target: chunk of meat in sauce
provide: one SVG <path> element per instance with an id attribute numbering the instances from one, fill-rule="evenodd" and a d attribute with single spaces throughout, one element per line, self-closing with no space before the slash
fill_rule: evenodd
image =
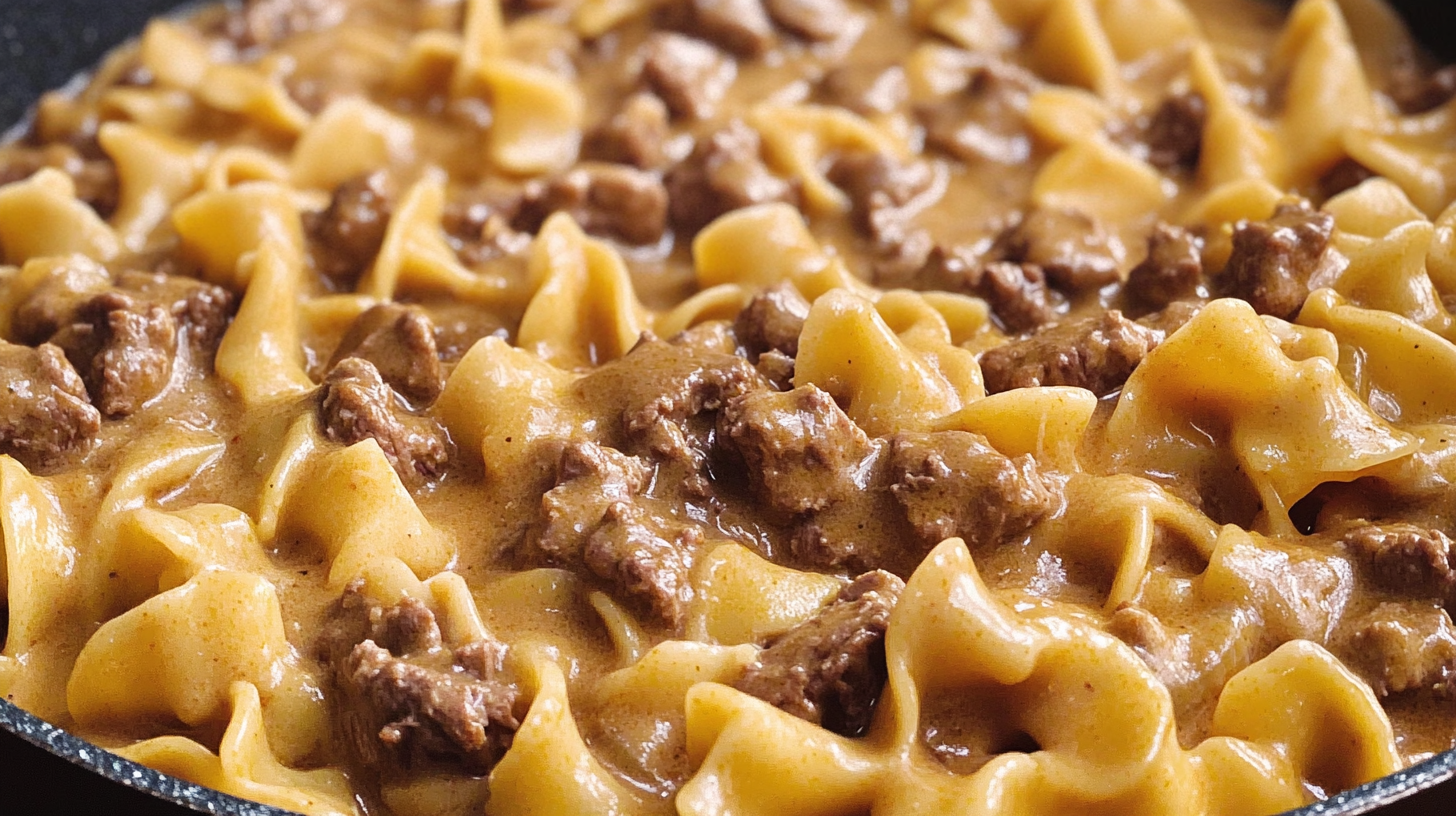
<path id="1" fill-rule="evenodd" d="M 1263 221 L 1240 221 L 1234 226 L 1231 254 L 1218 282 L 1224 294 L 1248 301 L 1257 312 L 1290 321 L 1297 315 L 1310 292 L 1310 280 L 1318 268 L 1329 242 L 1334 224 L 1333 216 L 1311 209 L 1307 203 L 1289 204 L 1278 205 L 1271 219 Z"/>
<path id="2" fill-rule="evenodd" d="M 828 103 L 854 111 L 862 115 L 887 114 L 899 109 L 909 98 L 909 83 L 903 67 L 895 64 L 874 64 L 854 63 L 833 68 L 824 76 L 819 91 Z"/>
<path id="3" fill-rule="evenodd" d="M 876 571 L 862 575 L 842 590 L 832 602 L 812 618 L 802 622 L 771 642 L 735 683 L 735 687 L 800 718 L 846 736 L 859 736 L 867 730 L 887 677 L 883 641 L 890 617 L 904 587 L 903 581 L 888 572 Z"/>
<path id="4" fill-rule="evenodd" d="M 1068 291 L 1077 291 L 1101 287 L 1118 279 L 1119 252 L 1114 240 L 1096 219 L 1076 210 L 1040 207 L 1033 209 L 998 237 L 991 253 L 1000 259 L 1017 263 L 1033 264 L 1041 268 L 1052 285 Z"/>
<path id="5" fill-rule="evenodd" d="M 393 208 L 392 193 L 385 173 L 378 172 L 345 181 L 334 190 L 328 207 L 320 213 L 310 213 L 305 216 L 305 227 L 313 246 L 318 270 L 328 278 L 341 285 L 352 285 L 373 263 L 383 243 Z"/>
<path id="6" fill-rule="evenodd" d="M 666 146 L 671 135 L 667 108 L 661 99 L 651 93 L 638 93 L 632 95 L 608 121 L 588 134 L 584 146 L 584 155 L 593 160 L 629 165 L 641 169 L 656 169 L 667 161 Z"/>
<path id="7" fill-rule="evenodd" d="M 53 168 L 66 173 L 74 183 L 76 197 L 87 204 L 103 219 L 109 219 L 114 213 L 119 202 L 120 191 L 119 180 L 114 162 L 103 154 L 93 158 L 86 157 L 74 147 L 64 144 L 51 144 L 41 147 L 13 144 L 0 147 L 0 186 L 25 180 L 44 168 Z"/>
<path id="8" fill-rule="evenodd" d="M 890 438 L 890 469 L 894 480 L 891 490 L 922 542 L 932 546 L 949 537 L 960 536 L 971 547 L 1000 544 L 1020 536 L 1057 507 L 1061 494 L 1060 487 L 1041 473 L 1031 456 L 1009 458 L 992 448 L 984 437 L 959 430 L 928 434 L 900 433 Z"/>
<path id="9" fill-rule="evenodd" d="M 1039 83 L 1030 73 L 1007 63 L 993 60 L 971 67 L 971 74 L 965 90 L 938 101 L 917 106 L 917 115 L 925 130 L 926 146 L 968 163 L 988 162 L 1005 165 L 1018 165 L 1030 159 L 1032 146 L 1025 119 L 1031 93 Z"/>
<path id="10" fill-rule="evenodd" d="M 654 33 L 644 47 L 642 75 L 645 85 L 662 99 L 673 116 L 697 120 L 710 118 L 726 94 L 737 73 L 734 61 L 709 43 L 676 33 Z"/>
<path id="11" fill-rule="evenodd" d="M 591 441 L 575 440 L 564 446 L 558 463 L 556 484 L 542 499 L 543 527 L 531 541 L 549 564 L 568 567 L 579 564 L 614 587 L 616 596 L 632 601 L 658 621 L 674 630 L 679 629 L 692 594 L 689 577 L 693 553 L 705 540 L 700 528 L 674 521 L 661 502 L 642 495 L 654 476 L 651 466 L 644 460 Z"/>
<path id="12" fill-rule="evenodd" d="M 680 629 L 693 594 L 689 578 L 693 552 L 703 544 L 704 536 L 696 526 L 684 526 L 653 515 L 641 506 L 625 502 L 615 502 L 608 506 L 601 525 L 587 540 L 583 553 L 584 563 L 593 574 L 613 585 L 621 596 L 636 602 L 660 622 L 674 630 Z"/>
<path id="13" fill-rule="evenodd" d="M 1203 278 L 1202 241 L 1198 236 L 1183 228 L 1159 222 L 1149 236 L 1147 257 L 1131 270 L 1124 290 L 1132 301 L 1151 309 L 1161 309 L 1176 301 L 1199 297 Z"/>
<path id="14" fill-rule="evenodd" d="M 1338 546 L 1352 554 L 1378 587 L 1404 596 L 1440 599 L 1456 598 L 1456 565 L 1453 561 L 1453 543 L 1443 531 L 1406 523 L 1361 524 L 1344 531 L 1338 539 Z"/>
<path id="15" fill-rule="evenodd" d="M 497 190 L 477 190 L 447 204 L 442 219 L 447 242 L 462 262 L 471 266 L 477 266 L 501 258 L 524 256 L 530 247 L 532 236 L 513 227 L 510 219 L 518 217 L 524 198 L 518 191 L 507 193 Z M 549 213 L 541 213 L 535 218 L 542 219 Z"/>
<path id="16" fill-rule="evenodd" d="M 332 669 L 335 708 L 352 753 L 365 765 L 387 776 L 428 767 L 475 775 L 487 774 L 510 746 L 519 723 L 513 711 L 519 693 L 501 671 L 507 647 L 488 637 L 451 650 L 443 646 L 440 630 L 432 612 L 421 602 L 411 597 L 385 608 L 364 596 L 361 579 L 350 585 L 332 611 L 320 643 L 320 651 Z"/>
<path id="17" fill-rule="evenodd" d="M 614 503 L 631 501 L 645 489 L 652 477 L 652 467 L 642 459 L 593 442 L 577 440 L 566 444 L 558 461 L 555 486 L 544 495 L 542 501 L 543 528 L 535 543 L 552 564 L 570 565 L 579 557 L 586 539 L 601 523 L 609 507 Z"/>
<path id="18" fill-rule="evenodd" d="M 108 417 L 124 417 L 134 413 L 163 391 L 171 379 L 177 353 L 178 325 L 170 311 L 154 303 L 140 301 L 118 291 L 108 291 L 95 296 L 78 309 L 71 324 L 64 327 L 52 337 L 52 342 L 64 350 L 81 375 L 96 406 Z"/>
<path id="19" fill-rule="evenodd" d="M 1118 310 L 1109 310 L 1099 316 L 1070 320 L 1043 328 L 1023 339 L 1012 341 L 984 352 L 980 360 L 987 393 L 993 394 L 1018 388 L 1059 385 L 1085 388 L 1099 395 L 1106 395 L 1120 388 L 1140 363 L 1163 339 L 1163 332 L 1126 319 Z"/>
<path id="20" fill-rule="evenodd" d="M 853 222 L 858 230 L 873 241 L 875 251 L 881 255 L 899 256 L 896 261 L 914 270 L 924 264 L 934 244 L 926 233 L 915 230 L 910 223 L 915 214 L 933 202 L 937 194 L 935 172 L 924 162 L 902 163 L 883 153 L 853 152 L 840 156 L 830 167 L 826 177 L 849 197 Z"/>
<path id="21" fill-rule="evenodd" d="M 765 6 L 770 17 L 779 27 L 799 37 L 812 41 L 826 41 L 835 39 L 845 32 L 853 17 L 851 10 L 842 0 L 765 0 Z"/>
<path id="22" fill-rule="evenodd" d="M 1433 604 L 1383 603 L 1348 625 L 1352 631 L 1342 651 L 1344 661 L 1365 678 L 1379 697 L 1420 690 L 1448 698 L 1456 695 L 1451 683 L 1456 677 L 1456 628 L 1446 610 Z"/>
<path id="23" fill-rule="evenodd" d="M 568 212 L 583 229 L 590 233 L 614 237 L 633 244 L 653 244 L 661 239 L 666 230 L 668 206 L 667 190 L 655 175 L 624 165 L 603 164 L 599 165 L 582 165 L 555 179 L 528 185 L 521 207 L 512 225 L 516 229 L 535 233 L 550 214 L 560 211 Z"/>
<path id="24" fill-rule="evenodd" d="M 442 474 L 450 456 L 450 444 L 445 430 L 433 419 L 413 414 L 400 396 L 386 383 L 373 363 L 358 357 L 346 357 L 329 372 L 322 387 L 320 408 L 323 430 L 329 439 L 347 445 L 374 438 L 406 488 L 417 488 Z"/>
<path id="25" fill-rule="evenodd" d="M 801 333 L 811 305 L 790 282 L 785 282 L 756 294 L 739 314 L 734 322 L 734 333 L 737 340 L 748 353 L 749 359 L 757 362 L 765 352 L 776 351 L 789 358 L 796 357 Z"/>
<path id="26" fill-rule="evenodd" d="M 124 271 L 114 283 L 103 268 L 77 259 L 55 267 L 17 307 L 12 329 L 17 337 L 31 344 L 49 341 L 60 347 L 84 380 L 92 400 L 105 416 L 120 418 L 133 414 L 159 395 L 171 381 L 179 361 L 190 361 L 194 369 L 205 369 L 231 317 L 234 296 L 219 287 L 180 276 Z M 180 354 L 185 343 L 188 355 Z"/>
<path id="27" fill-rule="evenodd" d="M 208 355 L 215 350 L 230 322 L 237 303 L 235 296 L 224 288 L 182 276 L 134 271 L 126 271 L 117 276 L 116 286 L 140 300 L 155 304 L 167 310 L 177 322 L 183 336 L 191 345 L 195 363 L 197 357 Z"/>
<path id="28" fill-rule="evenodd" d="M 386 303 L 371 307 L 357 318 L 343 337 L 329 364 L 330 370 L 347 357 L 361 358 L 373 363 L 383 380 L 393 389 L 421 408 L 432 404 L 444 388 L 444 372 L 437 349 L 434 324 L 424 310 L 417 306 Z"/>
<path id="29" fill-rule="evenodd" d="M 788 392 L 757 392 L 728 402 L 718 419 L 718 437 L 725 449 L 743 462 L 751 485 L 760 499 L 781 512 L 796 514 L 820 511 L 859 492 L 867 459 L 875 449 L 863 431 L 840 409 L 831 396 L 810 383 Z"/>
<path id="30" fill-rule="evenodd" d="M 735 120 L 722 129 L 700 139 L 689 157 L 670 171 L 665 179 L 670 201 L 670 214 L 673 223 L 688 234 L 695 233 L 714 219 L 727 212 L 752 205 L 773 202 L 797 202 L 796 187 L 771 173 L 760 157 L 760 136 L 741 121 Z"/>
<path id="31" fill-rule="evenodd" d="M 1030 330 L 1057 319 L 1062 301 L 1060 295 L 1049 288 L 1044 271 L 1035 264 L 995 261 L 984 264 L 971 249 L 961 247 L 935 247 L 926 263 L 909 282 L 912 288 L 931 291 L 959 291 L 985 299 L 1004 330 L 1014 334 Z M 890 281 L 879 280 L 882 286 Z"/>
<path id="32" fill-rule="evenodd" d="M 705 463 L 714 419 L 712 415 L 733 398 L 755 390 L 766 390 L 770 386 L 746 359 L 719 351 L 647 338 L 620 360 L 599 368 L 579 381 L 577 387 L 586 404 L 608 407 L 608 415 L 620 415 L 625 449 L 683 467 L 674 477 L 684 479 L 687 490 L 706 494 L 707 485 L 700 471 Z"/>
<path id="33" fill-rule="evenodd" d="M 773 25 L 761 0 L 690 0 L 682 5 L 685 18 L 679 26 L 686 31 L 740 56 L 755 57 L 766 51 L 774 41 Z"/>
<path id="34" fill-rule="evenodd" d="M 887 154 L 860 151 L 842 154 L 831 165 L 826 177 L 846 193 L 851 202 L 853 219 L 857 228 L 871 237 L 881 240 L 885 228 L 881 221 L 884 215 L 891 211 L 918 210 L 928 203 L 919 199 L 934 185 L 934 173 L 925 162 L 902 163 Z"/>
<path id="35" fill-rule="evenodd" d="M 34 348 L 0 341 L 0 370 L 4 383 L 0 390 L 0 454 L 12 455 L 31 469 L 44 468 L 73 452 L 84 449 L 100 430 L 101 415 L 89 401 L 83 381 L 58 347 L 47 343 Z"/>
<path id="36" fill-rule="evenodd" d="M 1196 168 L 1201 154 L 1203 130 L 1207 114 L 1207 106 L 1203 97 L 1195 92 L 1172 95 L 1163 101 L 1152 116 L 1145 134 L 1149 163 L 1165 171 L 1177 169 L 1190 170 Z"/>

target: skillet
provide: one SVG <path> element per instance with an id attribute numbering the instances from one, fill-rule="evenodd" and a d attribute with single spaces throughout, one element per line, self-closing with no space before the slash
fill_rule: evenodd
<path id="1" fill-rule="evenodd" d="M 232 816 L 289 816 L 286 811 L 233 797 L 156 771 L 115 756 L 0 699 L 0 736 L 0 811 L 38 813 L 96 812 L 178 816 L 198 812 Z M 149 18 L 178 9 L 178 0 L 0 0 L 0 131 L 23 122 L 25 113 L 43 91 L 65 85 L 101 59 L 107 51 L 138 33 Z M 1426 813 L 1456 813 L 1456 750 L 1451 750 L 1397 773 L 1294 812 L 1287 816 L 1351 816 L 1370 813 L 1385 816 Z M 1393 0 L 1418 38 L 1444 61 L 1456 58 L 1456 6 L 1421 0 Z"/>

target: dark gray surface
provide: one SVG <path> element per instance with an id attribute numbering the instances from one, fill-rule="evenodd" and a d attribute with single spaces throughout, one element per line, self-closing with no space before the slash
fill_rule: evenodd
<path id="1" fill-rule="evenodd" d="M 0 763 L 4 791 L 0 811 L 39 815 L 84 813 L 147 816 L 180 816 L 197 812 L 243 816 L 287 816 L 286 812 L 227 796 L 128 762 L 49 725 L 0 700 L 0 732 Z M 174 0 L 0 0 L 0 131 L 17 122 L 42 91 L 64 85 L 80 71 L 96 63 L 107 50 L 138 32 L 146 19 L 178 6 Z M 1448 752 L 1416 767 L 1302 810 L 1299 816 L 1347 816 L 1376 812 L 1383 816 L 1416 816 L 1420 814 L 1456 814 L 1456 781 L 1410 796 L 1406 795 L 1456 776 L 1456 752 Z M 1396 2 L 1407 14 L 1418 37 L 1449 59 L 1456 58 L 1456 7 L 1446 2 L 1412 2 Z M 1373 811 L 1378 804 L 1400 797 L 1401 801 Z"/>

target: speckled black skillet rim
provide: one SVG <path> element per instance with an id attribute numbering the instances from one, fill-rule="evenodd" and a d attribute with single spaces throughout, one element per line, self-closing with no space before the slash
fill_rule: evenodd
<path id="1" fill-rule="evenodd" d="M 16 121 L 41 91 L 62 86 L 79 72 L 96 63 L 106 51 L 137 33 L 148 18 L 194 2 L 174 0 L 0 0 L 0 129 Z M 113 782 L 192 810 L 222 816 L 291 816 L 288 811 L 248 801 L 165 774 L 117 756 L 36 717 L 5 700 L 0 700 L 0 728 L 35 746 Z M 1444 752 L 1412 767 L 1293 812 L 1286 816 L 1352 816 L 1374 812 L 1379 808 L 1456 777 L 1456 750 Z M 1452 31 L 1450 7 L 1420 0 L 1391 0 L 1409 16 L 1414 34 L 1449 59 L 1456 59 L 1456 39 L 1439 35 Z"/>
<path id="2" fill-rule="evenodd" d="M 245 800 L 162 773 L 116 755 L 50 724 L 6 701 L 0 700 L 0 727 L 29 743 L 112 781 L 199 812 L 227 816 L 293 816 L 291 812 Z M 1456 776 L 1456 750 L 1444 752 L 1404 770 L 1290 813 L 1285 816 L 1353 816 L 1365 814 L 1448 780 Z"/>
<path id="3" fill-rule="evenodd" d="M 0 700 L 0 727 L 31 744 L 109 780 L 199 812 L 227 816 L 291 816 L 291 812 L 245 800 L 162 773 L 116 755 L 40 719 L 7 701 Z"/>

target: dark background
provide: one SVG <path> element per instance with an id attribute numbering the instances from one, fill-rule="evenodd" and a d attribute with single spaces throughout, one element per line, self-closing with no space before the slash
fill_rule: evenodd
<path id="1" fill-rule="evenodd" d="M 42 91 L 65 84 L 79 68 L 96 63 L 106 50 L 138 31 L 147 18 L 176 6 L 176 0 L 0 0 L 0 131 L 17 121 Z M 125 816 L 186 816 L 197 811 L 165 803 L 147 795 L 108 781 L 5 732 L 0 734 L 0 812 L 55 816 L 86 814 Z M 1456 59 L 1456 3 L 1445 0 L 1396 2 L 1406 13 L 1415 34 L 1447 59 Z M 1380 811 L 1381 816 L 1456 815 L 1456 785 L 1454 781 Z"/>

